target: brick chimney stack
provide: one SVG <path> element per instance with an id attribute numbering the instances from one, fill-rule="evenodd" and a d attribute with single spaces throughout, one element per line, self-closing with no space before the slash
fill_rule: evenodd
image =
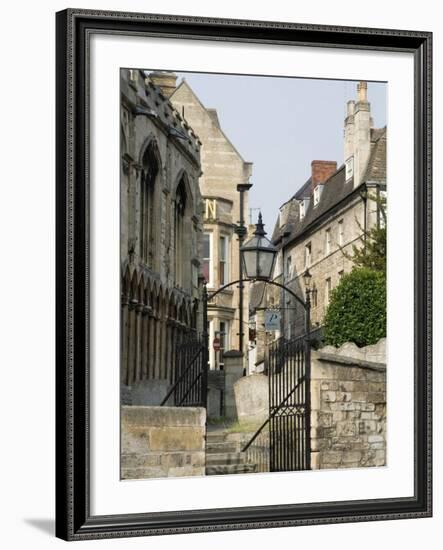
<path id="1" fill-rule="evenodd" d="M 313 160 L 311 164 L 311 182 L 312 190 L 314 190 L 317 185 L 325 183 L 327 179 L 335 173 L 337 169 L 337 161 Z"/>

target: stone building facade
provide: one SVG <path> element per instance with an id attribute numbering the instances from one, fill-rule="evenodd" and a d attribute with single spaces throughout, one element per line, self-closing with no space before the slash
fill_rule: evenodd
<path id="1" fill-rule="evenodd" d="M 136 404 L 143 405 L 159 404 L 172 381 L 175 345 L 192 333 L 201 329 L 199 306 L 199 275 L 200 271 L 199 250 L 202 233 L 202 200 L 199 187 L 201 142 L 159 86 L 155 85 L 155 74 L 147 74 L 143 71 L 122 69 L 121 74 L 121 305 L 121 378 L 124 394 L 123 402 L 131 403 L 132 396 L 136 396 Z"/>
<path id="2" fill-rule="evenodd" d="M 162 80 L 167 86 L 166 93 L 170 93 L 170 102 L 197 133 L 201 141 L 201 158 L 202 174 L 200 180 L 200 190 L 204 200 L 204 211 L 203 236 L 201 252 L 203 274 L 207 280 L 209 292 L 216 290 L 222 286 L 239 278 L 239 241 L 234 232 L 234 226 L 240 219 L 240 200 L 237 184 L 248 183 L 252 170 L 252 164 L 245 161 L 232 143 L 223 131 L 216 110 L 205 107 L 184 78 L 175 89 L 175 74 L 163 73 Z M 223 352 L 231 349 L 243 351 L 246 363 L 248 335 L 248 293 L 245 287 L 243 306 L 243 329 L 239 325 L 239 290 L 236 284 L 218 295 L 209 305 L 208 313 L 210 350 L 209 355 L 210 369 L 219 369 L 223 364 Z M 220 339 L 220 351 L 214 351 L 212 344 L 215 338 Z M 248 192 L 244 192 L 244 211 L 248 213 Z M 244 335 L 243 349 L 240 350 L 239 334 L 242 329 Z"/>
<path id="3" fill-rule="evenodd" d="M 360 82 L 357 87 L 358 98 L 347 103 L 347 115 L 344 126 L 344 162 L 338 169 L 335 161 L 312 160 L 310 177 L 294 196 L 281 206 L 272 239 L 279 249 L 275 269 L 275 279 L 289 287 L 302 298 L 306 295 L 302 276 L 308 267 L 311 274 L 311 322 L 314 329 L 321 326 L 333 288 L 337 286 L 342 276 L 352 270 L 353 263 L 350 257 L 353 245 L 360 247 L 364 245 L 364 235 L 372 226 L 385 223 L 380 207 L 380 197 L 386 195 L 386 128 L 373 129 L 366 82 Z M 267 292 L 267 306 L 282 307 L 282 325 L 285 329 L 285 336 L 289 338 L 299 335 L 304 327 L 304 309 L 289 295 L 273 290 Z"/>

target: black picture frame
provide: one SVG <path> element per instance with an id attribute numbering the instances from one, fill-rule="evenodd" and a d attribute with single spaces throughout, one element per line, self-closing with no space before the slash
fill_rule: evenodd
<path id="1" fill-rule="evenodd" d="M 431 411 L 432 295 L 432 250 L 431 153 L 432 33 L 400 30 L 359 28 L 211 18 L 70 9 L 56 14 L 56 134 L 56 383 L 56 536 L 66 540 L 72 540 L 259 528 L 428 517 L 432 515 Z M 332 48 L 346 48 L 413 53 L 415 90 L 415 207 L 415 275 L 415 358 L 415 426 L 414 497 L 283 505 L 263 505 L 254 507 L 97 516 L 91 516 L 89 502 L 89 311 L 89 206 L 89 125 L 89 39 L 95 33 L 177 37 L 181 38 L 297 45 Z"/>

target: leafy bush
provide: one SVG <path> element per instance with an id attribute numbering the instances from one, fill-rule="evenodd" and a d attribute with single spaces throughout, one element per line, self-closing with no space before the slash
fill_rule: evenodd
<path id="1" fill-rule="evenodd" d="M 326 344 L 331 344 L 335 346 L 339 346 L 346 342 L 353 342 L 360 347 L 376 343 L 381 338 L 386 336 L 386 279 L 384 273 L 365 268 L 355 268 L 349 274 L 344 275 L 338 286 L 332 291 L 331 298 L 324 320 L 324 332 Z"/>

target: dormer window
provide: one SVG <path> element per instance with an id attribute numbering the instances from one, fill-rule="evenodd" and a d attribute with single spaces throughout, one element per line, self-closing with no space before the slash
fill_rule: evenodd
<path id="1" fill-rule="evenodd" d="M 323 191 L 324 185 L 322 184 L 318 184 L 314 189 L 314 198 L 313 196 L 314 202 L 314 207 L 318 205 L 320 201 L 321 195 Z"/>
<path id="2" fill-rule="evenodd" d="M 347 183 L 353 178 L 354 166 L 354 157 L 349 157 L 345 162 L 345 182 Z"/>
<path id="3" fill-rule="evenodd" d="M 310 198 L 306 197 L 299 202 L 299 216 L 300 220 L 303 220 L 306 215 L 307 212 L 309 207 Z"/>

